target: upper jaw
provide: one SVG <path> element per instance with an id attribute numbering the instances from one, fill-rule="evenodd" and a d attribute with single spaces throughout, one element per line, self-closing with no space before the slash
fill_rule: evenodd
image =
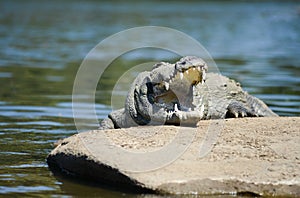
<path id="1" fill-rule="evenodd" d="M 202 59 L 195 56 L 187 56 L 182 58 L 174 64 L 166 63 L 167 62 L 162 62 L 155 64 L 150 75 L 151 76 L 150 78 L 152 82 L 157 83 L 166 82 L 171 83 L 173 80 L 177 75 L 179 76 L 181 80 L 188 75 L 185 75 L 192 71 L 198 71 L 199 75 L 198 79 L 201 78 L 201 82 L 203 83 L 205 81 L 206 73 L 208 69 L 206 62 L 202 60 Z"/>
<path id="2" fill-rule="evenodd" d="M 153 101 L 153 105 L 156 105 L 166 109 L 168 112 L 173 111 L 179 110 L 188 112 L 193 110 L 194 106 L 192 103 L 193 87 L 201 82 L 203 84 L 205 81 L 205 79 L 207 68 L 206 64 L 202 64 L 200 65 L 194 65 L 187 67 L 176 67 L 174 74 L 169 78 L 158 83 L 154 83 L 152 95 Z"/>
<path id="3" fill-rule="evenodd" d="M 200 58 L 199 58 L 195 56 L 187 56 L 180 59 L 180 60 L 175 63 L 175 67 L 178 71 L 182 72 L 190 68 L 191 67 L 199 67 L 207 71 L 207 65 L 205 61 Z"/>

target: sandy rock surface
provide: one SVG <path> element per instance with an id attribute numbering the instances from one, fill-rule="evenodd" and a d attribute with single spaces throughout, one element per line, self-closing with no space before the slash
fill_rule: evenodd
<path id="1" fill-rule="evenodd" d="M 97 182 L 139 190 L 149 189 L 159 193 L 184 194 L 226 194 L 250 192 L 261 195 L 285 195 L 300 196 L 300 117 L 277 117 L 273 118 L 252 118 L 200 121 L 197 127 L 161 126 L 148 126 L 101 131 L 95 130 L 77 134 L 63 140 L 46 158 L 50 168 L 61 171 L 72 176 Z"/>

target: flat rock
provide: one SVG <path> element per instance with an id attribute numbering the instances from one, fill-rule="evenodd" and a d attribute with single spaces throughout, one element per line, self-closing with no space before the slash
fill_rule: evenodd
<path id="1" fill-rule="evenodd" d="M 260 195 L 293 196 L 300 196 L 300 117 L 275 117 L 273 118 L 250 118 L 200 121 L 197 127 L 169 126 L 148 126 L 100 131 L 96 130 L 80 133 L 65 139 L 48 155 L 47 160 L 50 168 L 81 179 L 117 186 L 124 189 L 147 190 L 158 193 L 183 194 L 228 194 L 251 193 Z"/>

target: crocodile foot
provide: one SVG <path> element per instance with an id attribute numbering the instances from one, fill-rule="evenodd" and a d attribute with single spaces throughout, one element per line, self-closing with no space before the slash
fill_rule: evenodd
<path id="1" fill-rule="evenodd" d="M 227 112 L 225 118 L 230 118 L 247 117 L 258 117 L 258 116 L 254 111 L 250 110 L 247 108 L 240 102 L 235 101 L 235 102 L 230 103 L 227 108 Z"/>

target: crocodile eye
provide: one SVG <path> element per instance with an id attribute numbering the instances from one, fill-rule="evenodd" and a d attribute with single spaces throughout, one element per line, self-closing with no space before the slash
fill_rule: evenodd
<path id="1" fill-rule="evenodd" d="M 182 65 L 185 65 L 186 63 L 186 61 L 184 61 L 183 60 Z"/>

